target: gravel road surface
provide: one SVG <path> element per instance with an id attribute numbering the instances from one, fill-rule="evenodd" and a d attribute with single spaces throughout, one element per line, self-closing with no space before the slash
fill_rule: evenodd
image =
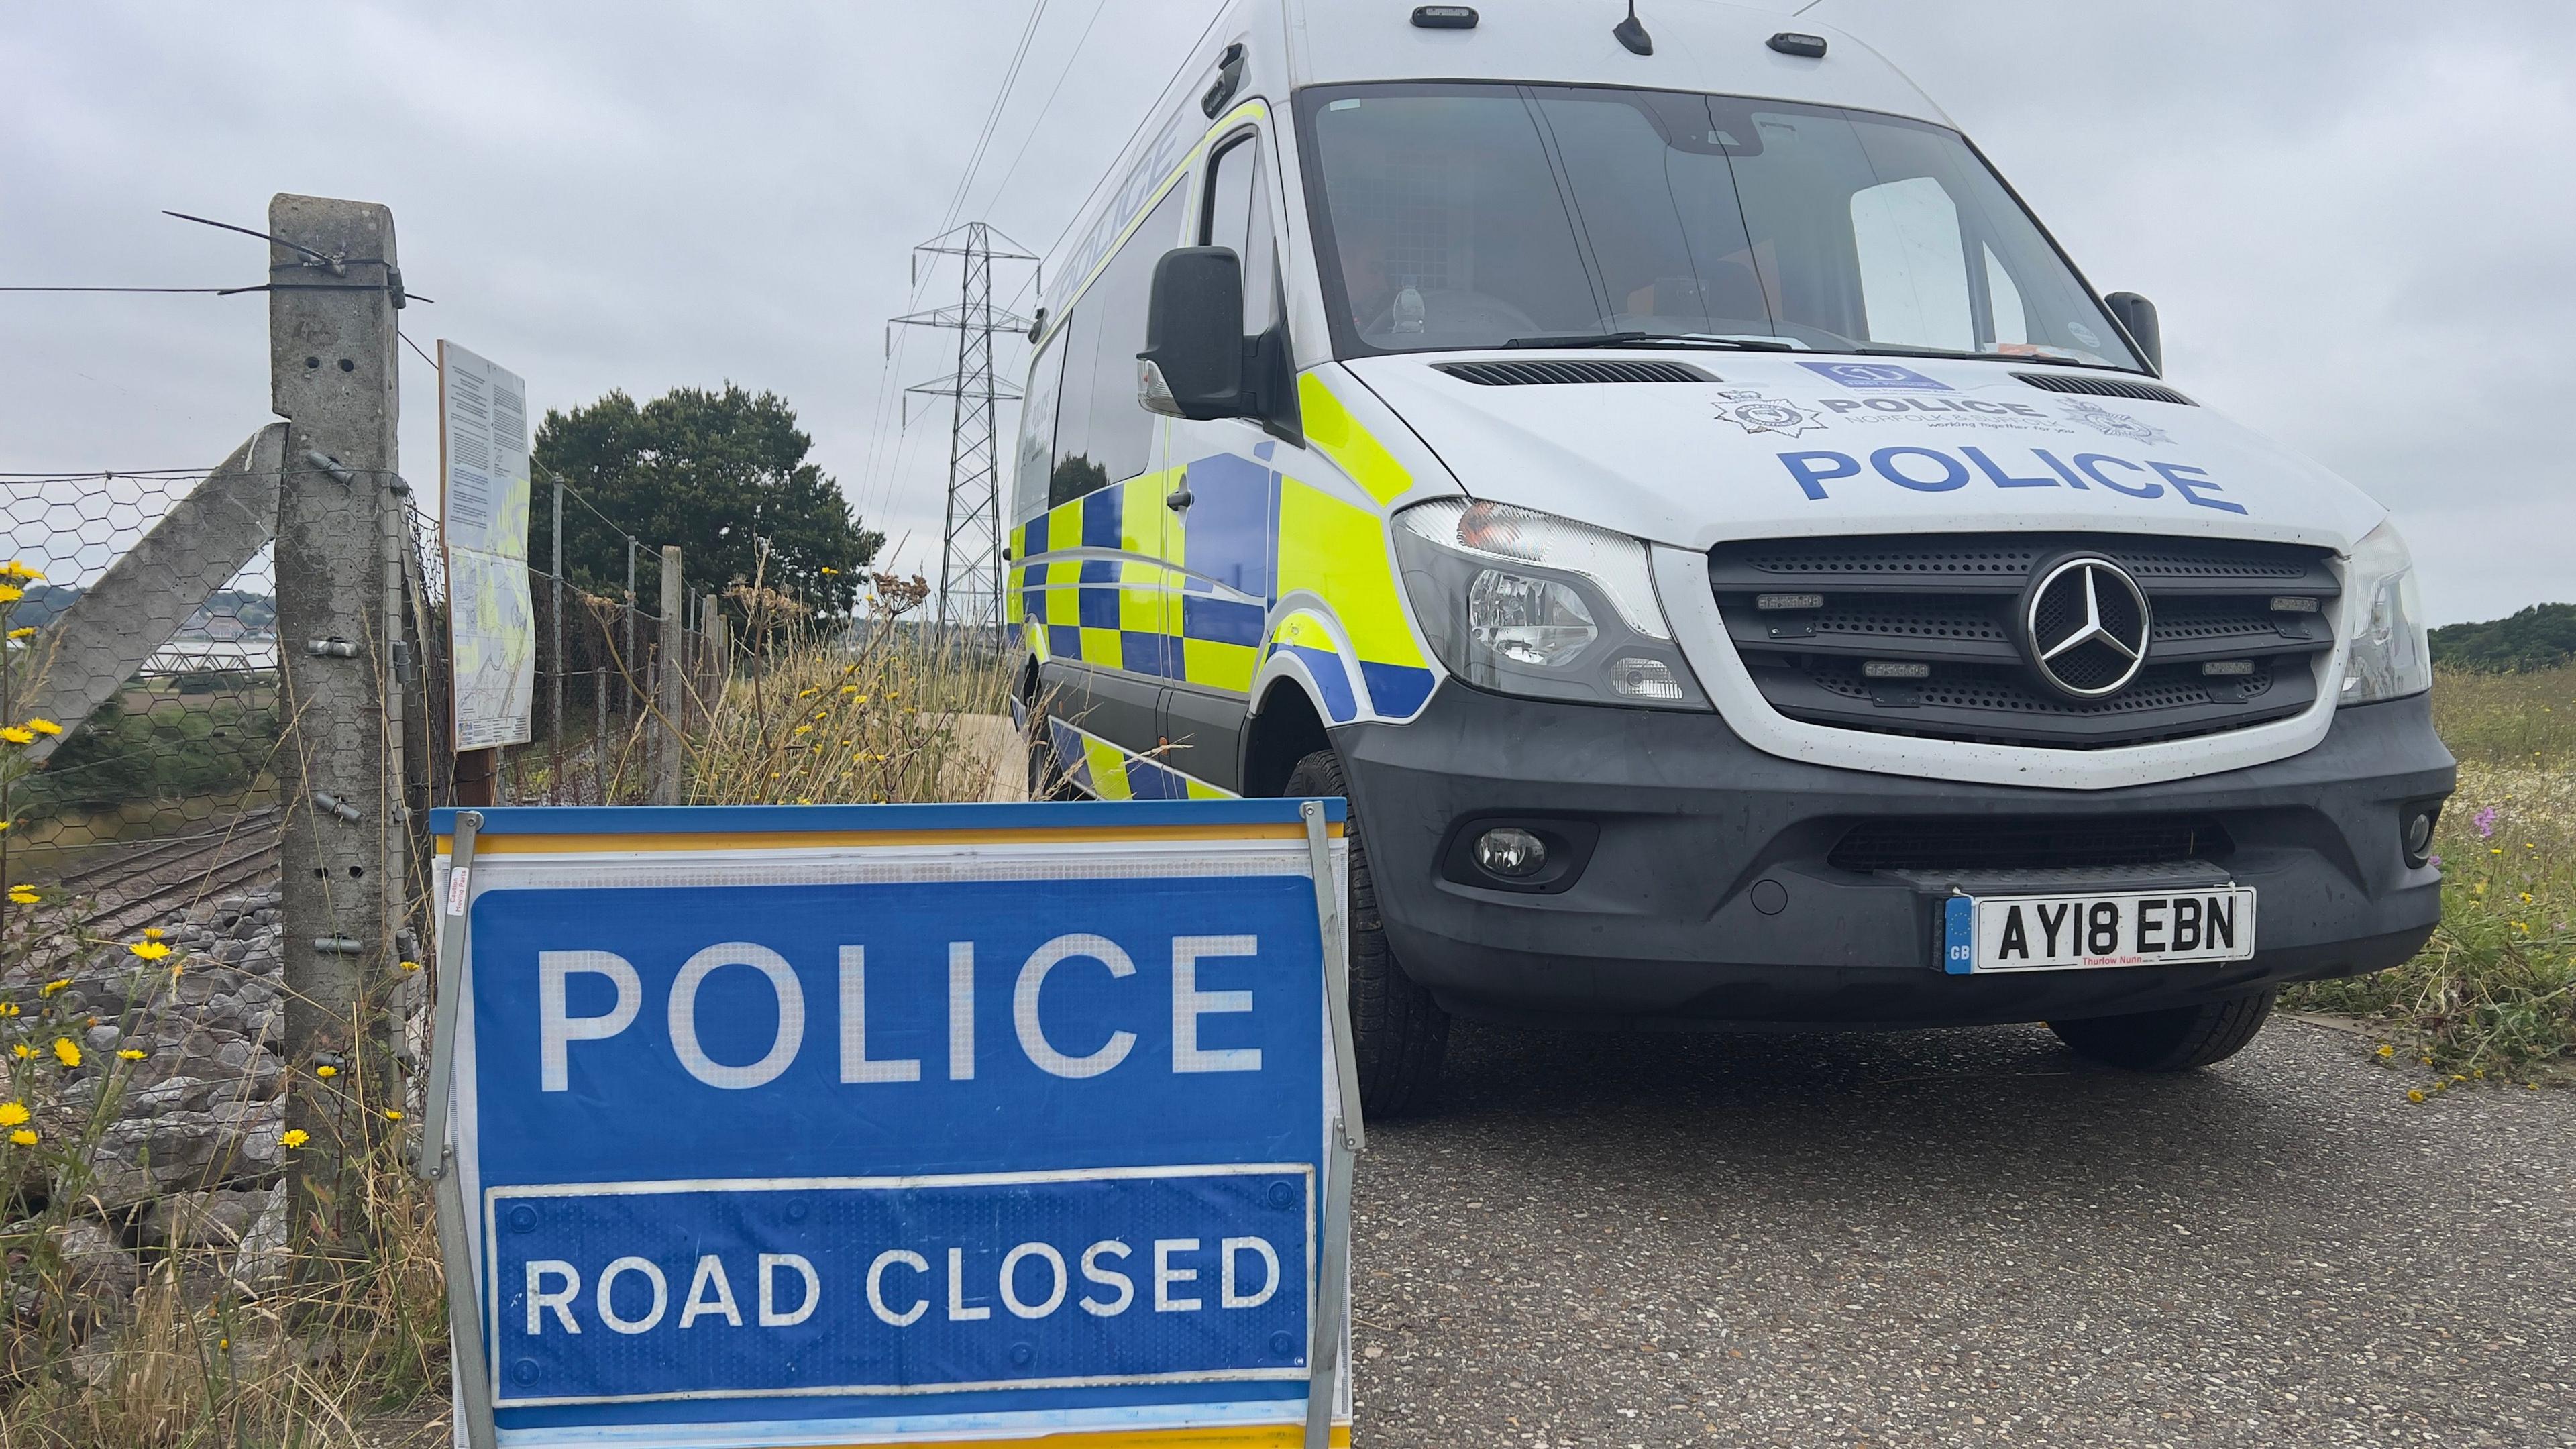
<path id="1" fill-rule="evenodd" d="M 2378 1065 L 2365 1040 L 2280 1019 L 2243 1055 L 2178 1079 L 2135 1076 L 2076 1063 L 2043 1028 L 1792 1038 L 1543 1036 L 1460 1026 L 1435 1115 L 1374 1124 L 1359 1183 L 1355 1265 L 1360 1449 L 1430 1446 L 1958 1446 L 2441 1445 L 2576 1446 L 2576 1091 L 2458 1088 L 2418 1106 L 2404 1096 L 2423 1076 Z"/>

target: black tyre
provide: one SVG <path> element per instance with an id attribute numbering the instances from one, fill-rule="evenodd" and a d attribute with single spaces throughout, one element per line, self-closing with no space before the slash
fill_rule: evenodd
<path id="1" fill-rule="evenodd" d="M 2050 1022 L 2050 1027 L 2070 1049 L 2083 1057 L 2132 1071 L 2170 1073 L 2206 1066 L 2228 1058 L 2250 1043 L 2265 1025 L 2278 992 L 2273 987 L 2199 1006 L 2125 1015 Z"/>
<path id="2" fill-rule="evenodd" d="M 1426 990 L 1405 974 L 1387 944 L 1358 812 L 1354 804 L 1349 819 L 1349 967 L 1352 1022 L 1363 1111 L 1368 1117 L 1402 1115 L 1425 1107 L 1433 1091 L 1449 1031 L 1449 1019 Z M 1288 796 L 1350 797 L 1345 777 L 1335 752 L 1324 750 L 1306 755 L 1295 767 L 1281 793 Z"/>

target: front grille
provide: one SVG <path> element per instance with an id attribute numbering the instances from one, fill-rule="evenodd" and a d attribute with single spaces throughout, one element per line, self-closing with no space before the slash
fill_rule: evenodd
<path id="1" fill-rule="evenodd" d="M 2011 375 L 2027 385 L 2056 393 L 2114 397 L 2142 401 L 2152 401 L 2197 407 L 2193 400 L 2174 389 L 2150 382 L 2085 373 L 2067 372 L 2016 372 Z"/>
<path id="2" fill-rule="evenodd" d="M 1479 386 L 1667 383 L 1710 383 L 1720 380 L 1701 369 L 1686 364 L 1668 361 L 1551 359 L 1530 361 L 1490 361 L 1435 364 L 1435 369 Z"/>
<path id="3" fill-rule="evenodd" d="M 2317 699 L 2318 670 L 2333 644 L 2325 606 L 2339 589 L 2325 550 L 2251 542 L 2070 534 L 1801 539 L 1721 545 L 1710 554 L 1715 600 L 1752 677 L 1775 710 L 1802 721 L 1890 734 L 2056 748 L 2102 748 L 2225 731 L 2302 712 Z M 2069 699 L 2044 685 L 2027 662 L 2015 614 L 2032 575 L 2079 551 L 2122 564 L 2147 594 L 2153 616 L 2144 668 L 2119 692 L 2093 701 Z M 2286 597 L 2316 600 L 2314 612 L 2276 611 L 2272 602 Z M 1762 608 L 1765 595 L 1777 606 L 1787 595 L 1821 607 Z M 1872 661 L 1900 666 L 1871 672 Z"/>
<path id="4" fill-rule="evenodd" d="M 2221 859 L 2234 849 L 2225 828 L 2214 820 L 2166 816 L 2054 819 L 2000 818 L 1905 818 L 1864 821 L 1848 830 L 1827 855 L 1828 865 L 1847 871 L 1977 871 L 2118 868 Z"/>

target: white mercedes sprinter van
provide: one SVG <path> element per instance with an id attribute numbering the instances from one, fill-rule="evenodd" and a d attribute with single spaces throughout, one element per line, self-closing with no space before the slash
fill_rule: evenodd
<path id="1" fill-rule="evenodd" d="M 2406 549 L 2378 503 L 2161 379 L 2155 310 L 2140 296 L 2098 293 L 1940 108 L 1858 41 L 1702 0 L 1480 0 L 1236 0 L 1099 186 L 1043 301 L 1012 488 L 1006 604 L 1026 659 L 1017 697 L 1036 790 L 1112 800 L 1339 793 L 1354 807 L 1353 1006 L 1368 1107 L 1401 1110 L 1432 1083 L 1451 1016 L 1636 1027 L 1835 1028 L 2044 1021 L 2086 1057 L 2148 1071 L 2213 1063 L 2252 1038 L 2282 983 L 2372 971 L 2407 959 L 2437 923 L 2439 876 L 2426 851 L 2454 766 L 2431 728 L 2424 624 Z"/>

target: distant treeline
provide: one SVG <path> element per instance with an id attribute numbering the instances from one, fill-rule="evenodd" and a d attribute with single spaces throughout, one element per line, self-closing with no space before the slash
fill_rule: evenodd
<path id="1" fill-rule="evenodd" d="M 2431 631 L 2432 653 L 2436 664 L 2485 672 L 2517 672 L 2552 668 L 2576 661 L 2576 604 L 2551 603 L 2531 606 L 2503 619 L 2438 627 Z"/>

